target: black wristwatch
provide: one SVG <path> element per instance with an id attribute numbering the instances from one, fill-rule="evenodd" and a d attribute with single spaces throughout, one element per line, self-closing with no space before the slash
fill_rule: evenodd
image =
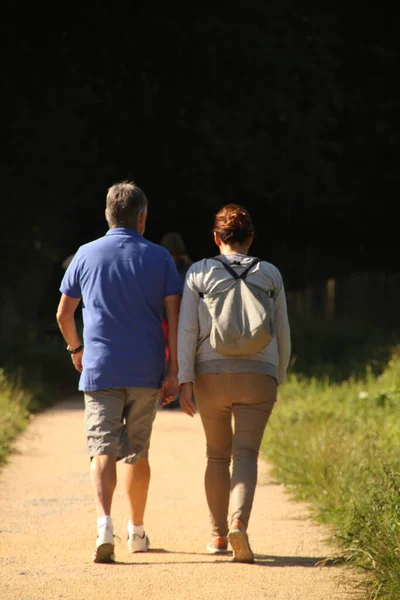
<path id="1" fill-rule="evenodd" d="M 67 350 L 70 354 L 74 354 L 78 353 L 82 351 L 84 347 L 83 344 L 82 344 L 77 347 L 78 348 L 72 349 L 68 346 L 67 345 Z"/>

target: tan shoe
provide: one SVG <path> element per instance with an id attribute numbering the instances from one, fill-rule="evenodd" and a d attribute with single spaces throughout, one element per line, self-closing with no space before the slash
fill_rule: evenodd
<path id="1" fill-rule="evenodd" d="M 233 562 L 250 563 L 254 563 L 254 555 L 251 549 L 245 528 L 241 522 L 237 520 L 234 520 L 231 525 L 231 529 L 228 533 L 228 538 L 233 550 Z"/>
<path id="2" fill-rule="evenodd" d="M 208 553 L 213 554 L 227 554 L 228 552 L 228 543 L 226 535 L 221 537 L 217 537 L 213 538 L 206 548 Z"/>

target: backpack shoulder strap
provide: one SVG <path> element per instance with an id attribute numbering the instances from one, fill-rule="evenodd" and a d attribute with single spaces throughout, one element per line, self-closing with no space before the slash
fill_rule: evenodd
<path id="1" fill-rule="evenodd" d="M 244 281 L 250 271 L 254 266 L 260 262 L 260 259 L 256 258 L 254 258 L 250 265 L 239 275 L 232 267 L 223 261 L 218 257 L 215 257 L 215 261 L 216 260 L 221 263 L 224 267 L 232 276 L 235 280 L 242 279 Z"/>
<path id="2" fill-rule="evenodd" d="M 241 279 L 245 280 L 248 274 L 253 267 L 260 262 L 260 259 L 256 258 L 254 258 L 254 259 L 251 263 L 239 277 Z"/>
<path id="3" fill-rule="evenodd" d="M 235 280 L 239 280 L 240 279 L 245 280 L 246 277 L 249 272 L 256 264 L 260 262 L 260 259 L 256 258 L 254 258 L 250 265 L 247 267 L 243 273 L 239 275 L 233 268 L 218 257 L 212 257 L 217 261 L 224 266 L 224 267 L 228 272 Z M 204 298 L 204 293 L 200 292 L 199 293 L 200 298 Z"/>
<path id="4" fill-rule="evenodd" d="M 227 264 L 218 257 L 215 257 L 215 261 L 216 260 L 224 266 L 224 267 L 232 277 L 236 280 L 241 278 L 241 276 L 237 274 L 235 270 L 229 265 Z"/>

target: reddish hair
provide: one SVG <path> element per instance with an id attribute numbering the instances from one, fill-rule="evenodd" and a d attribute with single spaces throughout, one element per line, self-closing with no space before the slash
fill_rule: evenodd
<path id="1" fill-rule="evenodd" d="M 255 231 L 251 218 L 247 210 L 238 204 L 228 204 L 221 209 L 215 216 L 213 231 L 218 234 L 222 242 L 230 244 L 235 243 L 240 243 L 246 241 Z"/>

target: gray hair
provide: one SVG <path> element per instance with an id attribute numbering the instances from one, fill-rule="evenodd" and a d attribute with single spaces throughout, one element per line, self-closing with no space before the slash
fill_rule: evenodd
<path id="1" fill-rule="evenodd" d="M 110 228 L 121 227 L 136 229 L 140 213 L 147 209 L 148 202 L 144 193 L 133 181 L 124 181 L 110 187 L 107 194 L 106 203 L 106 217 Z"/>

